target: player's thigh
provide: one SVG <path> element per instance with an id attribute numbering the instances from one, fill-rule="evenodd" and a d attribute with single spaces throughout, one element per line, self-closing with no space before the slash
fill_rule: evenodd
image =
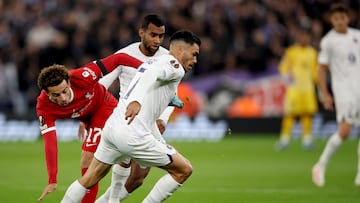
<path id="1" fill-rule="evenodd" d="M 114 127 L 109 125 L 108 125 L 104 127 L 103 133 L 99 145 L 94 155 L 95 158 L 105 163 L 112 164 L 123 162 L 127 162 L 128 163 L 130 161 L 128 156 L 126 152 L 130 150 L 132 148 L 127 145 L 129 137 L 127 136 L 122 136 L 120 135 L 128 133 L 127 129 L 115 126 Z"/>
<path id="2" fill-rule="evenodd" d="M 284 113 L 288 115 L 292 115 L 297 113 L 298 111 L 299 113 L 300 105 L 298 99 L 299 97 L 297 92 L 292 89 L 289 88 L 286 93 L 284 100 Z"/>
<path id="3" fill-rule="evenodd" d="M 139 163 L 143 167 L 149 167 L 153 166 L 158 167 L 167 165 L 172 162 L 172 155 L 176 153 L 175 148 L 165 143 L 163 143 L 157 140 L 150 134 L 149 135 L 145 135 L 140 138 L 135 139 L 131 140 L 128 144 L 132 148 L 128 155 L 134 160 Z"/>
<path id="4" fill-rule="evenodd" d="M 150 167 L 144 167 L 140 165 L 140 164 L 133 160 L 131 160 L 131 173 L 129 177 L 130 178 L 137 179 L 141 179 L 145 178 L 148 174 L 150 170 Z"/>
<path id="5" fill-rule="evenodd" d="M 313 92 L 305 92 L 300 95 L 299 96 L 298 100 L 300 108 L 300 110 L 299 108 L 301 114 L 315 114 L 318 109 L 318 107 L 315 93 Z"/>
<path id="6" fill-rule="evenodd" d="M 284 102 L 284 110 L 285 114 L 293 115 L 314 114 L 317 110 L 317 105 L 316 98 L 314 94 L 315 93 L 304 91 L 306 92 L 298 91 L 288 91 Z"/>

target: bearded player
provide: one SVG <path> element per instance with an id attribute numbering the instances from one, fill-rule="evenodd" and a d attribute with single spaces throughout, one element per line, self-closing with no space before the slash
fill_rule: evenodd
<path id="1" fill-rule="evenodd" d="M 161 17 L 155 14 L 150 14 L 145 16 L 138 32 L 141 41 L 133 43 L 119 50 L 117 53 L 125 53 L 142 61 L 147 61 L 157 57 L 168 53 L 168 50 L 161 46 L 163 42 L 165 34 L 165 26 Z M 112 169 L 112 178 L 111 185 L 101 197 L 97 199 L 96 203 L 118 202 L 124 199 L 137 188 L 142 185 L 144 179 L 149 172 L 150 168 L 148 167 L 141 167 L 138 163 L 131 161 L 131 167 L 115 164 Z M 102 83 L 105 87 L 109 87 L 113 83 L 116 78 L 119 78 L 120 86 L 120 90 L 119 94 L 121 99 L 127 89 L 130 82 L 138 70 L 125 66 L 120 66 L 98 82 Z M 156 139 L 164 141 L 161 135 L 164 132 L 166 124 L 175 107 L 169 106 L 161 115 L 154 124 L 153 129 L 158 131 Z M 177 97 L 171 102 L 182 103 L 181 101 L 176 101 Z M 177 104 L 176 107 L 181 107 L 181 104 Z"/>

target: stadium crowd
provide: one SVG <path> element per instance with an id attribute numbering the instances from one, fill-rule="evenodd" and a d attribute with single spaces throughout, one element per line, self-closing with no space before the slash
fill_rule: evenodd
<path id="1" fill-rule="evenodd" d="M 295 34 L 300 29 L 309 29 L 312 36 L 312 45 L 318 49 L 320 38 L 331 28 L 326 19 L 326 11 L 334 0 L 156 0 L 0 0 L 0 112 L 8 113 L 20 117 L 35 118 L 35 112 L 36 98 L 39 93 L 36 81 L 37 75 L 42 68 L 56 63 L 64 64 L 68 67 L 79 67 L 89 61 L 109 55 L 122 47 L 139 40 L 137 32 L 139 26 L 139 22 L 146 13 L 157 13 L 165 18 L 167 26 L 167 36 L 179 29 L 188 29 L 200 36 L 203 43 L 197 66 L 187 78 L 195 78 L 201 75 L 226 71 L 242 70 L 254 74 L 260 73 L 272 68 L 276 69 L 285 48 L 294 42 Z M 359 7 L 359 1 L 346 1 L 351 9 L 351 26 L 360 28 Z M 166 37 L 165 47 L 167 47 L 168 37 Z"/>

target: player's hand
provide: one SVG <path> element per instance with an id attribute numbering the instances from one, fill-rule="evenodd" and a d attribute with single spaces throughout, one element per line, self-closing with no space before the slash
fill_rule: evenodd
<path id="1" fill-rule="evenodd" d="M 44 190 L 40 197 L 39 196 L 38 201 L 42 201 L 48 193 L 50 193 L 56 190 L 57 186 L 57 183 L 52 183 L 48 185 L 47 186 Z"/>
<path id="2" fill-rule="evenodd" d="M 325 109 L 330 111 L 334 111 L 334 104 L 333 97 L 329 94 L 325 94 L 323 95 L 322 96 L 322 102 Z"/>
<path id="3" fill-rule="evenodd" d="M 82 122 L 80 122 L 78 130 L 78 139 L 82 141 L 84 140 L 85 132 L 85 124 Z"/>
<path id="4" fill-rule="evenodd" d="M 128 120 L 128 124 L 129 124 L 133 121 L 135 117 L 139 112 L 141 108 L 141 104 L 140 103 L 136 101 L 133 101 L 128 104 L 127 109 L 125 113 L 125 120 Z"/>
<path id="5" fill-rule="evenodd" d="M 166 124 L 163 120 L 159 119 L 157 119 L 156 122 L 158 128 L 161 134 L 163 134 L 165 130 L 166 126 Z"/>

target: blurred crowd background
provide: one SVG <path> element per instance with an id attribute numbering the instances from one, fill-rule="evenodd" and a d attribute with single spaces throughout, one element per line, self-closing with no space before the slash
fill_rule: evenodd
<path id="1" fill-rule="evenodd" d="M 201 37 L 202 41 L 201 51 L 196 68 L 186 76 L 185 81 L 207 80 L 206 76 L 235 72 L 255 76 L 268 72 L 276 72 L 279 61 L 284 53 L 284 49 L 294 42 L 295 36 L 299 29 L 308 29 L 311 33 L 312 45 L 318 49 L 320 39 L 330 28 L 326 12 L 333 0 L 153 0 L 0 0 L 0 112 L 4 113 L 11 117 L 22 118 L 36 118 L 35 110 L 36 98 L 39 93 L 36 80 L 38 74 L 41 68 L 57 63 L 64 64 L 69 68 L 79 67 L 95 59 L 104 57 L 133 42 L 139 40 L 138 33 L 139 24 L 144 14 L 155 13 L 161 15 L 166 23 L 166 39 L 164 44 L 166 48 L 169 36 L 178 29 L 189 29 Z M 351 9 L 351 26 L 360 28 L 359 7 L 359 1 L 354 0 L 345 1 Z M 210 99 L 212 92 L 197 90 L 203 97 Z M 221 97 L 223 101 L 228 98 L 226 94 Z"/>

